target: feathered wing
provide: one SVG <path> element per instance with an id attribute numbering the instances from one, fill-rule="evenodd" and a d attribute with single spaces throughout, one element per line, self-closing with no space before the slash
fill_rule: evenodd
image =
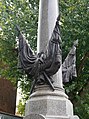
<path id="1" fill-rule="evenodd" d="M 19 51 L 18 50 L 19 54 L 19 68 L 23 69 L 27 74 L 29 74 L 33 75 L 35 71 L 35 68 L 33 71 L 34 63 L 36 62 L 36 58 L 34 54 L 33 53 L 32 49 L 30 47 L 27 43 L 21 32 L 20 32 L 18 37 L 19 39 L 19 49 L 18 47 Z"/>
<path id="2" fill-rule="evenodd" d="M 73 77 L 77 77 L 76 68 L 76 49 L 77 41 L 76 41 L 73 46 L 65 60 L 63 64 L 62 65 L 62 72 L 63 82 L 65 83 L 70 81 L 70 79 L 71 81 Z"/>

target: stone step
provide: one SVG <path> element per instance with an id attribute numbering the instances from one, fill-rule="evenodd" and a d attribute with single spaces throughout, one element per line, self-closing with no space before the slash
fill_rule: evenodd
<path id="1" fill-rule="evenodd" d="M 46 117 L 46 119 L 71 119 L 68 117 L 62 116 L 58 117 L 60 116 L 48 116 L 50 117 Z"/>
<path id="2" fill-rule="evenodd" d="M 79 117 L 75 115 L 73 116 L 48 116 L 44 119 L 79 119 Z"/>
<path id="3" fill-rule="evenodd" d="M 31 114 L 23 118 L 26 119 L 79 119 L 79 117 L 75 115 L 73 116 L 46 116 L 46 117 L 42 115 L 38 114 Z"/>

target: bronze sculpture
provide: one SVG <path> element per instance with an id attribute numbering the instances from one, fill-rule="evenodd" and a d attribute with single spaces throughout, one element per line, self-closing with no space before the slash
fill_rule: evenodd
<path id="1" fill-rule="evenodd" d="M 50 85 L 50 86 L 54 91 L 54 87 L 52 83 L 52 78 L 51 76 L 55 74 L 58 70 L 60 68 L 61 62 L 62 61 L 61 58 L 61 52 L 62 54 L 61 47 L 61 41 L 62 43 L 59 30 L 59 26 L 58 19 L 57 19 L 56 23 L 51 39 L 49 41 L 48 46 L 46 52 L 41 52 L 36 55 L 33 52 L 30 47 L 27 43 L 23 36 L 18 27 L 17 28 L 17 29 L 19 33 L 18 37 L 19 39 L 19 56 L 20 68 L 24 70 L 26 74 L 32 76 L 34 79 L 33 84 L 31 90 L 31 94 L 33 90 L 35 85 L 40 85 L 45 84 L 45 83 Z"/>
<path id="2" fill-rule="evenodd" d="M 76 64 L 76 47 L 78 44 L 78 40 L 76 40 L 73 45 L 70 51 L 62 65 L 62 78 L 64 83 L 69 82 L 71 80 L 72 80 L 73 77 L 77 77 Z"/>
<path id="3" fill-rule="evenodd" d="M 37 54 L 34 54 L 29 44 L 28 45 L 25 39 L 20 31 L 18 27 L 17 28 L 19 35 L 18 34 L 19 42 L 19 67 L 24 70 L 27 75 L 32 77 L 33 79 L 33 84 L 31 88 L 30 94 L 32 93 L 35 86 L 36 85 L 41 85 L 46 84 L 50 85 L 50 87 L 54 90 L 53 82 L 52 77 L 58 70 L 62 64 L 63 83 L 64 82 L 69 82 L 69 78 L 73 79 L 72 78 L 72 76 L 76 76 L 76 69 L 75 65 L 76 61 L 76 45 L 77 43 L 74 44 L 71 50 L 68 55 L 63 64 L 62 63 L 62 58 L 61 60 L 62 54 L 61 45 L 62 43 L 60 35 L 59 26 L 59 18 L 58 16 L 55 27 L 52 34 L 51 38 L 48 43 L 48 48 L 47 46 L 46 52 L 41 52 Z"/>

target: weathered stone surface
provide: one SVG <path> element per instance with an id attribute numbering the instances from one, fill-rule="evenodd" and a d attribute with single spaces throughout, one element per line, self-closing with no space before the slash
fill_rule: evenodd
<path id="1" fill-rule="evenodd" d="M 68 100 L 68 98 L 65 93 L 63 88 L 62 77 L 62 68 L 61 66 L 59 70 L 53 77 L 53 84 L 55 89 L 54 91 L 49 88 L 51 87 L 44 86 L 46 85 L 40 86 L 35 88 L 34 92 L 30 97 L 30 98 L 26 104 L 25 112 L 25 116 L 27 116 L 23 119 L 78 119 L 77 116 L 73 116 L 73 107 L 72 103 Z M 37 52 L 41 52 L 42 50 L 44 53 L 47 46 L 48 41 L 50 38 L 56 22 L 56 20 L 58 16 L 58 0 L 40 0 L 39 24 L 38 29 L 38 37 Z M 39 117 L 39 115 L 43 115 L 45 117 Z"/>
<path id="2" fill-rule="evenodd" d="M 79 117 L 77 116 L 46 116 L 44 117 L 43 115 L 35 114 L 31 114 L 27 116 L 23 119 L 79 119 Z"/>
<path id="3" fill-rule="evenodd" d="M 79 117 L 77 116 L 54 116 L 56 117 L 52 116 L 48 116 L 48 117 L 45 118 L 48 119 L 79 119 Z"/>
<path id="4" fill-rule="evenodd" d="M 72 117 L 73 113 L 73 108 L 72 103 L 68 100 L 66 95 L 63 94 L 65 93 L 61 91 L 57 91 L 55 90 L 54 92 L 49 90 L 50 91 L 45 91 L 41 90 L 43 91 L 38 91 L 38 96 L 37 93 L 33 94 L 32 95 L 29 101 L 27 102 L 25 110 L 25 114 L 28 115 L 32 113 L 37 114 L 41 114 L 45 116 L 48 115 L 53 116 L 51 115 L 55 116 L 53 115 L 58 116 L 62 116 L 62 115 L 66 116 L 71 115 Z M 61 92 L 63 93 L 60 93 Z"/>
<path id="5" fill-rule="evenodd" d="M 40 0 L 39 13 L 39 17 L 38 28 L 38 32 L 37 47 L 37 52 L 41 52 L 43 51 L 44 53 L 48 44 L 48 42 L 50 39 L 52 35 L 52 33 L 54 29 L 57 18 L 59 14 L 58 5 L 58 0 Z M 63 67 L 60 67 L 60 69 L 58 71 L 53 77 L 54 84 L 53 85 L 58 88 L 60 87 L 63 88 L 62 81 L 62 70 L 61 68 Z"/>
<path id="6" fill-rule="evenodd" d="M 29 100 L 28 101 L 26 105 L 25 112 L 25 116 L 29 115 L 30 117 L 30 118 L 26 118 L 26 119 L 30 119 L 31 118 L 31 113 L 32 114 L 33 114 L 36 115 L 34 114 L 42 115 L 46 118 L 44 119 L 79 119 L 78 116 L 74 116 L 73 113 L 73 106 L 69 99 L 68 98 L 65 94 L 63 90 L 59 89 L 61 90 L 57 90 L 53 91 L 47 87 L 45 86 L 42 90 L 42 86 L 38 88 L 37 88 L 35 92 L 31 95 Z M 35 119 L 35 118 L 33 115 L 34 118 L 31 119 Z"/>
<path id="7" fill-rule="evenodd" d="M 71 117 L 69 118 L 71 119 L 78 119 L 80 118 L 76 115 L 75 115 Z"/>
<path id="8" fill-rule="evenodd" d="M 50 116 L 46 117 L 46 119 L 70 119 L 70 117 L 68 116 Z"/>
<path id="9" fill-rule="evenodd" d="M 23 118 L 26 119 L 47 119 L 43 116 L 38 114 L 31 114 L 25 117 Z"/>
<path id="10" fill-rule="evenodd" d="M 37 52 L 44 51 L 45 51 L 45 49 L 47 46 L 48 41 L 51 37 L 53 30 L 55 26 L 56 20 L 59 14 L 58 7 L 58 0 L 53 1 L 55 0 L 40 0 L 39 11 L 39 19 L 38 28 L 38 32 L 37 47 Z"/>

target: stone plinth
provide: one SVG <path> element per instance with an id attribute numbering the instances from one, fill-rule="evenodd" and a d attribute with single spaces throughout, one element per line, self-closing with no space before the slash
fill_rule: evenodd
<path id="1" fill-rule="evenodd" d="M 23 119 L 44 119 L 46 118 L 42 115 L 38 114 L 31 114 L 27 116 Z"/>
<path id="2" fill-rule="evenodd" d="M 79 119 L 78 116 L 58 116 L 54 117 L 48 117 L 44 119 Z"/>
<path id="3" fill-rule="evenodd" d="M 39 9 L 39 17 L 38 26 L 38 30 L 37 45 L 37 53 L 41 52 L 45 52 L 47 48 L 48 44 L 49 41 L 51 37 L 56 24 L 57 18 L 59 15 L 59 11 L 58 7 L 59 8 L 58 4 L 58 0 L 40 0 Z M 54 84 L 52 84 L 56 87 L 61 88 L 63 87 L 62 82 L 62 68 L 61 66 L 59 70 L 53 77 Z"/>
<path id="4" fill-rule="evenodd" d="M 71 102 L 69 101 L 67 96 L 64 91 L 62 81 L 62 66 L 61 66 L 57 73 L 53 76 L 53 83 L 55 90 L 53 91 L 50 87 L 45 85 L 37 87 L 36 87 L 34 92 L 30 97 L 30 98 L 26 104 L 25 113 L 25 118 L 23 119 L 78 119 L 78 117 L 73 115 L 73 106 Z M 40 0 L 39 13 L 38 31 L 37 49 L 37 53 L 44 51 L 45 53 L 47 45 L 52 35 L 52 33 L 54 29 L 57 18 L 59 14 L 58 9 L 58 0 Z"/>
<path id="5" fill-rule="evenodd" d="M 39 87 L 38 89 L 38 86 L 36 92 L 34 92 L 30 97 L 30 101 L 29 99 L 26 105 L 25 112 L 25 116 L 27 116 L 23 119 L 36 119 L 34 118 L 36 117 L 32 118 L 32 115 L 41 115 L 42 117 L 43 118 L 39 117 L 39 119 L 78 119 L 77 116 L 73 116 L 73 107 L 72 103 L 68 99 L 67 95 L 65 94 L 63 89 L 61 89 L 53 91 L 48 87 L 46 86 L 41 87 L 43 86 Z M 27 118 L 28 117 L 30 118 Z"/>

